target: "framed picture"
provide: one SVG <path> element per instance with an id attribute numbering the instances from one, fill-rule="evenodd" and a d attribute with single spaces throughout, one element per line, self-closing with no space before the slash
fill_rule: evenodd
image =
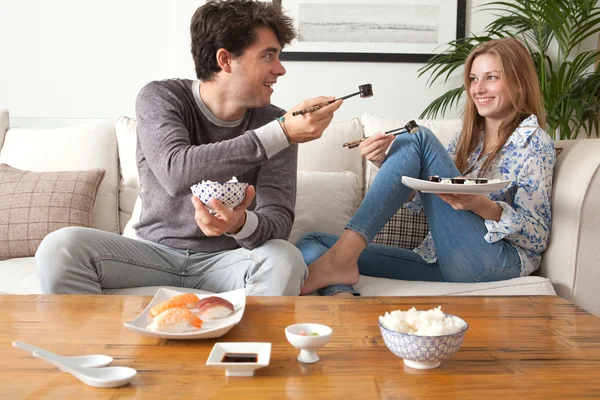
<path id="1" fill-rule="evenodd" d="M 371 0 L 273 0 L 274 4 L 281 6 L 285 13 L 293 19 L 298 37 L 281 53 L 281 59 L 291 61 L 348 61 L 371 62 L 407 62 L 424 63 L 433 56 L 444 51 L 446 42 L 465 37 L 466 0 L 379 0 L 375 1 Z"/>

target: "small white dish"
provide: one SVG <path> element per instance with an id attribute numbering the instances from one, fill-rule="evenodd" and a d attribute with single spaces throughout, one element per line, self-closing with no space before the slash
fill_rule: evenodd
<path id="1" fill-rule="evenodd" d="M 508 181 L 492 180 L 488 183 L 482 184 L 458 184 L 434 182 L 412 178 L 407 176 L 402 176 L 402 182 L 403 184 L 413 189 L 426 193 L 446 193 L 451 194 L 455 193 L 470 194 L 484 194 L 496 192 L 506 188 L 512 181 Z"/>
<path id="2" fill-rule="evenodd" d="M 243 288 L 227 292 L 215 294 L 204 291 L 189 289 L 178 291 L 164 288 L 160 288 L 148 305 L 134 320 L 123 323 L 128 329 L 143 336 L 171 339 L 207 339 L 220 337 L 224 335 L 241 321 L 245 308 L 246 298 L 245 289 Z M 148 313 L 153 306 L 163 301 L 183 293 L 195 293 L 201 299 L 215 295 L 223 298 L 234 304 L 234 312 L 227 317 L 218 319 L 203 320 L 202 328 L 198 329 L 190 326 L 184 332 L 180 333 L 157 332 L 146 329 L 152 320 Z M 197 312 L 193 308 L 191 312 Z"/>
<path id="3" fill-rule="evenodd" d="M 313 363 L 319 361 L 319 357 L 316 352 L 316 350 L 322 347 L 330 340 L 332 333 L 332 329 L 326 325 L 311 323 L 302 323 L 291 325 L 285 328 L 286 337 L 290 344 L 296 348 L 301 350 L 297 360 L 304 363 Z"/>
<path id="4" fill-rule="evenodd" d="M 228 343 L 215 343 L 206 363 L 207 366 L 221 367 L 225 369 L 226 376 L 232 376 L 249 377 L 254 375 L 255 370 L 269 365 L 272 345 L 266 342 L 232 342 Z M 256 362 L 223 362 L 226 355 L 241 355 L 256 355 Z"/>

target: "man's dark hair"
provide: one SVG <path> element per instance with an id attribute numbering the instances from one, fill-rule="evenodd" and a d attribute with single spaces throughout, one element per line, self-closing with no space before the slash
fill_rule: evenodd
<path id="1" fill-rule="evenodd" d="M 277 37 L 282 48 L 293 40 L 296 35 L 293 26 L 293 20 L 285 15 L 280 8 L 272 3 L 261 2 L 252 0 L 210 0 L 205 4 L 197 9 L 192 18 L 190 31 L 192 44 L 191 49 L 194 61 L 197 78 L 203 81 L 209 81 L 213 75 L 221 70 L 216 61 L 216 51 L 222 47 L 237 57 L 241 56 L 245 50 L 256 41 L 256 27 L 266 27 L 272 29 Z"/>

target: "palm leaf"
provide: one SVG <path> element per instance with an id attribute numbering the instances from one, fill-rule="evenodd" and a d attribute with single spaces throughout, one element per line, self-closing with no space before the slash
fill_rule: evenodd
<path id="1" fill-rule="evenodd" d="M 426 118 L 430 118 L 435 119 L 441 113 L 443 116 L 446 113 L 447 109 L 457 105 L 465 91 L 464 85 L 462 86 L 448 91 L 433 101 L 422 113 L 419 117 L 421 119 Z"/>
<path id="2" fill-rule="evenodd" d="M 463 66 L 470 51 L 479 44 L 492 39 L 511 36 L 521 40 L 530 51 L 537 72 L 546 110 L 548 126 L 550 133 L 563 139 L 575 138 L 582 129 L 588 136 L 593 132 L 600 133 L 600 66 L 593 67 L 600 59 L 600 50 L 580 51 L 580 47 L 585 40 L 600 32 L 600 6 L 596 0 L 502 0 L 489 2 L 479 7 L 495 15 L 496 19 L 486 26 L 484 34 L 449 42 L 446 52 L 437 55 L 419 69 L 418 76 L 428 75 L 428 86 L 439 80 L 447 82 L 450 76 Z M 425 108 L 420 117 L 436 118 L 458 105 L 464 92 L 464 86 L 450 90 L 434 100 Z M 550 51 L 552 43 L 558 44 L 558 52 Z"/>

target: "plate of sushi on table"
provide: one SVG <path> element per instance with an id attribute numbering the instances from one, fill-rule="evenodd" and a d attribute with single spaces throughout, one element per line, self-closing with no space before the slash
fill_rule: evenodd
<path id="1" fill-rule="evenodd" d="M 183 291 L 160 288 L 154 297 L 143 311 L 134 319 L 123 324 L 130 330 L 144 336 L 171 339 L 205 339 L 221 337 L 240 322 L 244 313 L 246 300 L 245 289 L 241 289 L 217 294 L 188 289 Z"/>
<path id="2" fill-rule="evenodd" d="M 424 193 L 470 194 L 484 194 L 496 192 L 506 188 L 512 181 L 503 181 L 498 179 L 474 178 L 466 178 L 462 177 L 448 178 L 441 177 L 437 176 L 430 176 L 427 181 L 406 176 L 402 176 L 402 183 L 411 188 Z"/>

